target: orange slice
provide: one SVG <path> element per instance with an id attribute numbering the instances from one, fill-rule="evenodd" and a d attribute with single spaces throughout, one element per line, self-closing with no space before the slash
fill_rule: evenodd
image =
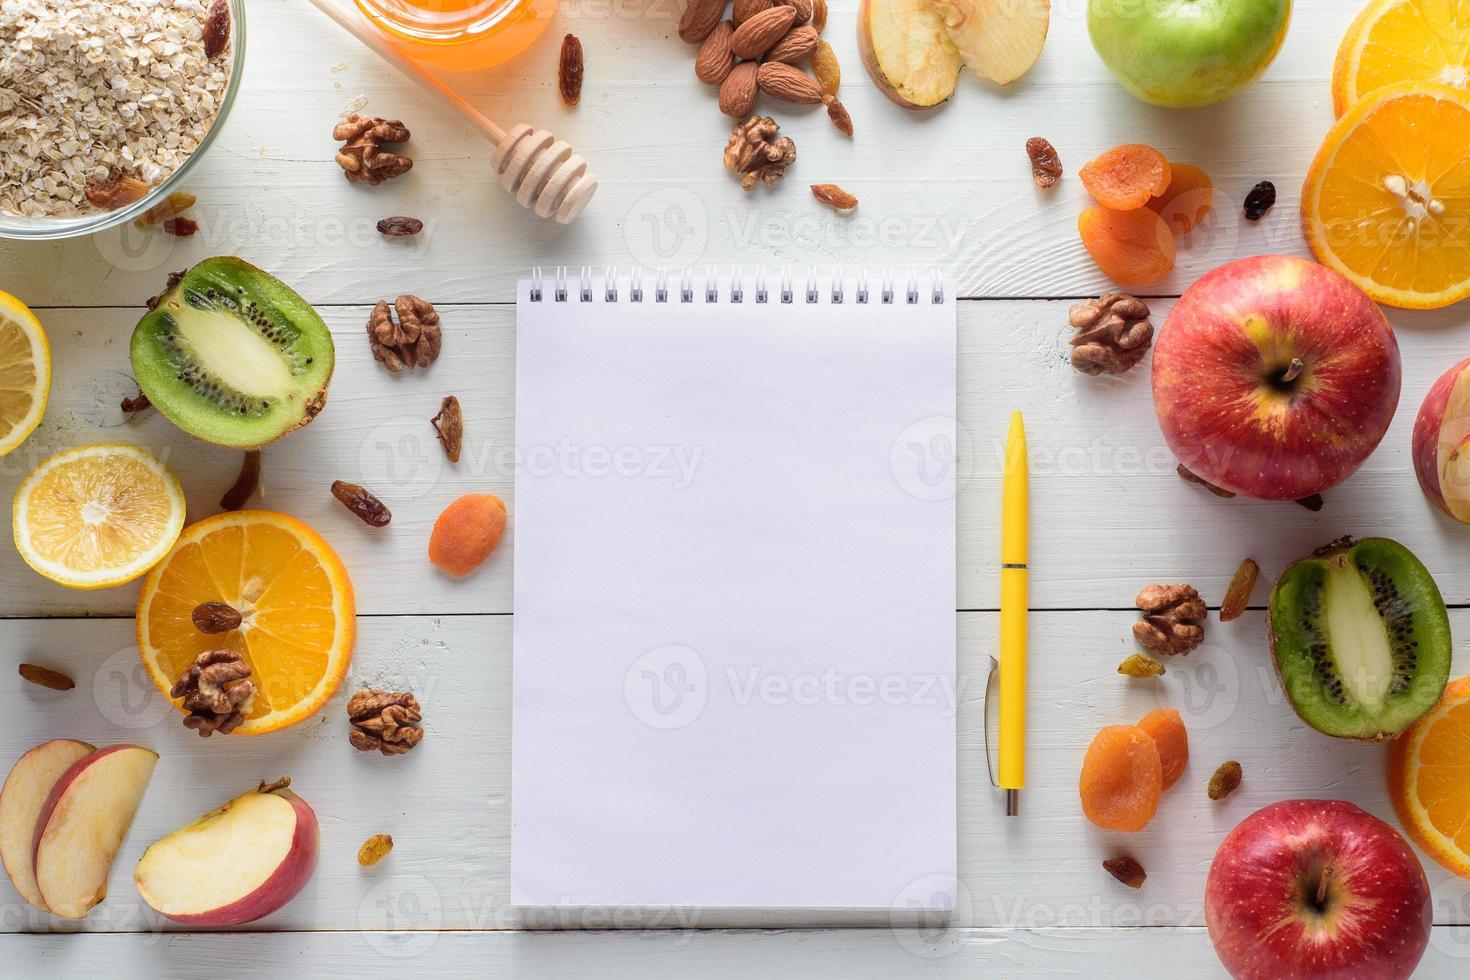
<path id="1" fill-rule="evenodd" d="M 0 290 L 0 456 L 8 454 L 26 440 L 42 421 L 50 391 L 51 373 L 50 348 L 42 326 L 27 306 L 14 296 Z"/>
<path id="2" fill-rule="evenodd" d="M 1470 0 L 1375 0 L 1355 19 L 1339 49 L 1334 67 L 1332 91 L 1335 111 L 1340 117 L 1364 96 L 1384 87 L 1405 82 L 1440 83 L 1463 89 L 1470 87 Z"/>
<path id="3" fill-rule="evenodd" d="M 1389 793 L 1401 824 L 1417 844 L 1440 864 L 1461 877 L 1470 877 L 1470 676 L 1450 682 L 1440 703 L 1392 744 L 1389 766 Z"/>
<path id="4" fill-rule="evenodd" d="M 80 446 L 57 454 L 37 465 L 17 489 L 13 504 L 13 537 L 20 555 L 40 575 L 74 589 L 95 589 L 119 585 L 141 576 L 165 557 L 183 527 L 186 505 L 178 480 L 161 461 L 138 447 L 122 444 Z"/>
<path id="5" fill-rule="evenodd" d="M 1306 178 L 1302 198 L 1304 232 L 1317 260 L 1345 275 L 1377 301 L 1402 308 L 1427 309 L 1444 307 L 1470 296 L 1470 153 L 1470 92 L 1445 86 L 1409 83 L 1379 90 L 1360 101 L 1331 129 Z"/>
<path id="6" fill-rule="evenodd" d="M 260 735 L 303 721 L 329 700 L 347 671 L 355 638 L 355 600 L 347 570 L 331 547 L 306 524 L 285 515 L 261 510 L 218 514 L 184 529 L 174 550 L 146 578 L 139 601 L 135 626 L 141 658 L 155 684 L 166 694 L 186 668 L 201 652 L 221 648 L 235 651 L 250 665 L 255 689 L 244 723 L 233 734 Z M 240 628 L 224 634 L 202 634 L 193 624 L 192 611 L 210 600 L 228 603 L 243 615 Z"/>

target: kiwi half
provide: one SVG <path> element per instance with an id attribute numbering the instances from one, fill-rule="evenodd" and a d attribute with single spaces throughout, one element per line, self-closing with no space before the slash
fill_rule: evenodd
<path id="1" fill-rule="evenodd" d="M 1276 582 L 1269 603 L 1270 647 L 1279 679 L 1296 713 L 1316 730 L 1337 737 L 1373 741 L 1393 738 L 1436 705 L 1447 683 L 1452 653 L 1449 620 L 1441 594 L 1425 566 L 1404 546 L 1391 540 L 1342 538 L 1288 567 Z"/>
<path id="2" fill-rule="evenodd" d="M 261 447 L 310 422 L 323 408 L 334 365 L 334 345 L 326 325 L 310 305 L 283 282 L 236 257 L 214 257 L 171 277 L 164 293 L 150 301 L 149 310 L 134 329 L 130 349 L 133 372 L 144 394 L 172 423 L 200 439 L 225 446 L 249 449 Z"/>

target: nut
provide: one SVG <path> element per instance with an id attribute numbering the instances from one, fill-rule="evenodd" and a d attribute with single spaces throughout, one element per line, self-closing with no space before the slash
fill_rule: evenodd
<path id="1" fill-rule="evenodd" d="M 793 163 L 796 157 L 794 142 L 788 137 L 776 135 L 781 127 L 771 118 L 754 116 L 735 126 L 727 143 L 723 160 L 726 168 L 741 176 L 741 187 L 748 192 L 761 180 L 769 186 L 784 177 L 785 169 Z"/>
<path id="2" fill-rule="evenodd" d="M 758 95 L 757 77 L 759 65 L 756 61 L 746 61 L 735 65 L 720 86 L 719 95 L 719 107 L 721 112 L 732 117 L 743 118 L 748 115 L 754 106 Z"/>
<path id="3" fill-rule="evenodd" d="M 1203 642 L 1203 629 L 1200 623 L 1206 618 L 1207 610 L 1197 591 L 1190 585 L 1154 585 L 1145 586 L 1136 598 L 1136 606 L 1145 613 L 1144 618 L 1133 626 L 1134 640 L 1151 652 L 1168 655 L 1187 655 Z"/>
<path id="4" fill-rule="evenodd" d="M 214 733 L 229 734 L 244 721 L 254 689 L 250 668 L 237 653 L 227 650 L 215 650 L 202 653 L 189 665 L 170 690 L 170 697 L 180 699 L 188 714 L 184 719 L 184 725 L 206 738 Z"/>
<path id="5" fill-rule="evenodd" d="M 442 333 L 439 314 L 429 302 L 411 294 L 397 296 L 393 306 L 382 300 L 372 310 L 367 326 L 372 355 L 391 372 L 396 373 L 404 367 L 428 367 L 438 358 L 442 345 Z"/>
<path id="6" fill-rule="evenodd" d="M 816 30 L 809 26 L 801 26 L 792 29 L 772 47 L 765 57 L 765 61 L 782 62 L 794 64 L 808 57 L 821 42 Z"/>
<path id="7" fill-rule="evenodd" d="M 820 41 L 812 52 L 810 64 L 813 74 L 826 94 L 835 96 L 840 88 L 841 76 L 840 65 L 832 47 L 826 41 Z"/>
<path id="8" fill-rule="evenodd" d="M 349 737 L 352 746 L 360 751 L 377 750 L 385 756 L 400 755 L 409 751 L 422 741 L 424 731 L 418 724 L 422 719 L 420 706 L 411 693 L 366 689 L 356 693 L 348 700 L 347 711 L 352 728 Z"/>
<path id="9" fill-rule="evenodd" d="M 1073 348 L 1071 363 L 1078 371 L 1094 376 L 1104 373 L 1122 374 L 1141 362 L 1150 348 L 1153 336 L 1153 327 L 1149 321 L 1150 311 L 1146 303 L 1130 295 L 1108 293 L 1095 300 L 1084 301 L 1073 306 L 1069 314 L 1069 323 L 1079 332 L 1068 341 Z"/>
<path id="10" fill-rule="evenodd" d="M 720 22 L 704 41 L 697 56 L 695 64 L 695 74 L 700 81 L 709 84 L 720 85 L 730 73 L 734 65 L 734 57 L 730 46 L 735 27 L 730 20 Z"/>
<path id="11" fill-rule="evenodd" d="M 774 0 L 735 0 L 732 10 L 732 21 L 737 27 L 754 16 L 774 6 Z"/>
<path id="12" fill-rule="evenodd" d="M 835 184 L 828 183 L 811 185 L 811 190 L 816 200 L 841 214 L 851 213 L 858 205 L 858 199 L 853 195 Z"/>
<path id="13" fill-rule="evenodd" d="M 70 676 L 55 670 L 38 665 L 27 663 L 21 663 L 18 668 L 19 676 L 28 682 L 59 692 L 69 691 L 75 687 L 75 682 Z"/>
<path id="14" fill-rule="evenodd" d="M 373 186 L 408 172 L 413 165 L 410 157 L 383 149 L 384 144 L 399 144 L 409 141 L 411 133 L 401 121 L 352 114 L 335 125 L 332 137 L 345 143 L 338 151 L 335 159 L 349 182 L 365 181 Z"/>
<path id="15" fill-rule="evenodd" d="M 749 59 L 757 58 L 764 54 L 790 30 L 796 17 L 794 7 L 778 5 L 756 14 L 736 28 L 731 40 L 732 51 L 737 57 Z"/>
<path id="16" fill-rule="evenodd" d="M 568 33 L 564 37 L 560 53 L 558 71 L 558 87 L 562 101 L 568 106 L 574 106 L 579 103 L 584 71 L 584 56 L 581 42 L 575 35 Z"/>
<path id="17" fill-rule="evenodd" d="M 722 19 L 726 0 L 688 0 L 678 24 L 678 34 L 681 39 L 692 44 L 701 43 L 714 29 Z"/>
<path id="18" fill-rule="evenodd" d="M 796 12 L 795 24 L 805 24 L 812 18 L 814 10 L 814 0 L 776 0 L 777 5 L 791 6 Z"/>
<path id="19" fill-rule="evenodd" d="M 821 104 L 824 100 L 824 94 L 820 86 L 813 78 L 794 66 L 780 62 L 765 62 L 759 65 L 757 80 L 759 90 L 782 101 L 800 104 Z"/>

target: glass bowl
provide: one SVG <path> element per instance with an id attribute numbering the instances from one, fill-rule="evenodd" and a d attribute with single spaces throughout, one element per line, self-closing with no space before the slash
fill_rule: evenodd
<path id="1" fill-rule="evenodd" d="M 142 199 L 117 209 L 67 217 L 37 217 L 0 213 L 0 238 L 19 240 L 51 240 L 85 236 L 113 227 L 140 216 L 180 187 L 192 169 L 213 143 L 223 127 L 238 92 L 243 75 L 245 56 L 245 0 L 228 0 L 231 11 L 231 75 L 220 103 L 219 110 L 208 131 L 195 149 L 174 172 L 157 184 Z"/>

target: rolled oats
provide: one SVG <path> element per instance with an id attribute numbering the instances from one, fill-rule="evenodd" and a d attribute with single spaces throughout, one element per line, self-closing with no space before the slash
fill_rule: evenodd
<path id="1" fill-rule="evenodd" d="M 229 45 L 218 58 L 206 58 L 204 37 L 209 0 L 3 0 L 0 4 L 0 212 L 38 217 L 74 217 L 98 210 L 85 196 L 87 187 L 116 173 L 133 177 L 153 186 L 169 176 L 194 152 L 216 119 L 231 73 Z"/>

